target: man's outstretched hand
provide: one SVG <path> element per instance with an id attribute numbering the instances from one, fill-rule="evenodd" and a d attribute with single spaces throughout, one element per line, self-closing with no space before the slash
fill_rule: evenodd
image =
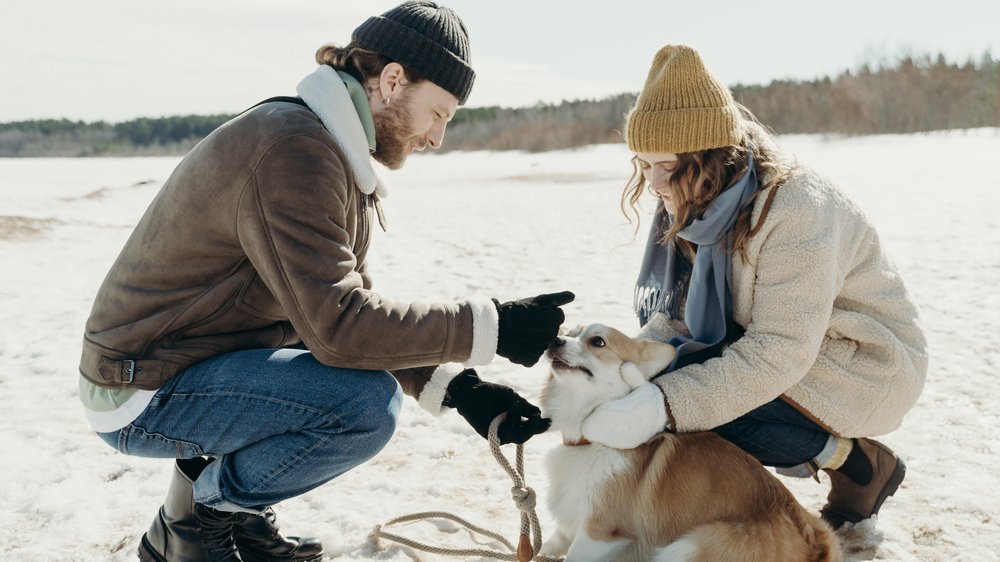
<path id="1" fill-rule="evenodd" d="M 455 408 L 482 437 L 488 438 L 490 424 L 500 413 L 507 412 L 507 416 L 498 429 L 498 437 L 501 444 L 516 443 L 524 443 L 534 435 L 545 432 L 551 423 L 549 419 L 542 418 L 540 409 L 527 401 L 508 386 L 482 381 L 473 369 L 465 369 L 449 383 L 444 405 Z"/>
<path id="2" fill-rule="evenodd" d="M 545 294 L 529 298 L 501 303 L 494 298 L 499 317 L 498 343 L 497 354 L 508 359 L 512 362 L 527 367 L 533 366 L 539 359 L 550 343 L 558 334 L 559 327 L 566 318 L 560 307 L 573 301 L 576 296 L 571 292 L 565 291 L 559 293 Z"/>

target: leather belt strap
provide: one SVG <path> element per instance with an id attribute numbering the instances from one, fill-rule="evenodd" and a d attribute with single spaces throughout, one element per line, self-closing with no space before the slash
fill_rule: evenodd
<path id="1" fill-rule="evenodd" d="M 178 364 L 168 361 L 153 359 L 123 359 L 107 357 L 93 346 L 85 344 L 81 364 L 81 374 L 91 382 L 104 388 L 155 390 L 181 370 Z"/>

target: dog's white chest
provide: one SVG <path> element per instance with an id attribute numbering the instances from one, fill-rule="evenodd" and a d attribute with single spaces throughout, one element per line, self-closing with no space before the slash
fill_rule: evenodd
<path id="1" fill-rule="evenodd" d="M 600 492 L 608 480 L 626 468 L 627 462 L 620 451 L 597 445 L 571 447 L 562 445 L 552 450 L 546 458 L 550 487 L 547 500 L 548 506 L 559 527 L 576 528 L 592 513 L 593 502 L 597 500 Z"/>

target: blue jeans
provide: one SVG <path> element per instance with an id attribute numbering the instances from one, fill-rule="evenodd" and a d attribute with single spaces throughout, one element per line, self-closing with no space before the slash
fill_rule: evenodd
<path id="1" fill-rule="evenodd" d="M 307 351 L 299 349 L 262 349 L 231 353 L 199 362 L 168 381 L 136 420 L 121 430 L 98 435 L 124 454 L 148 457 L 187 458 L 204 455 L 216 458 L 194 482 L 195 501 L 223 511 L 260 512 L 269 506 L 311 490 L 370 459 L 381 450 L 393 435 L 402 400 L 402 388 L 389 372 L 331 368 L 320 363 Z"/>
<path id="2" fill-rule="evenodd" d="M 805 468 L 805 464 L 819 455 L 826 446 L 831 434 L 790 405 L 780 399 L 775 399 L 730 422 L 711 430 L 722 437 L 735 444 L 765 465 L 778 468 L 780 473 L 792 476 L 807 476 L 811 473 Z"/>

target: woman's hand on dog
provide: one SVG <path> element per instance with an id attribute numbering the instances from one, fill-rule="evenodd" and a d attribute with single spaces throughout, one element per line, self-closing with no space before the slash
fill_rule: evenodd
<path id="1" fill-rule="evenodd" d="M 583 436 L 589 441 L 617 449 L 631 449 L 639 446 L 664 430 L 668 422 L 667 407 L 662 390 L 654 383 L 648 382 L 639 386 L 623 397 L 609 401 L 599 406 L 584 420 L 582 428 Z"/>
<path id="2" fill-rule="evenodd" d="M 498 437 L 501 444 L 516 443 L 524 443 L 534 435 L 545 432 L 549 427 L 551 420 L 541 417 L 541 410 L 527 401 L 508 386 L 482 381 L 473 369 L 465 369 L 449 383 L 444 405 L 455 408 L 480 435 L 487 439 L 491 423 L 500 414 L 506 412 L 507 416 L 498 429 Z"/>
<path id="3" fill-rule="evenodd" d="M 560 293 L 546 294 L 524 299 L 502 303 L 493 298 L 498 314 L 498 337 L 497 354 L 519 365 L 530 367 L 536 363 L 558 333 L 559 328 L 566 317 L 560 307 L 573 301 L 576 296 L 571 292 L 565 291 Z"/>

